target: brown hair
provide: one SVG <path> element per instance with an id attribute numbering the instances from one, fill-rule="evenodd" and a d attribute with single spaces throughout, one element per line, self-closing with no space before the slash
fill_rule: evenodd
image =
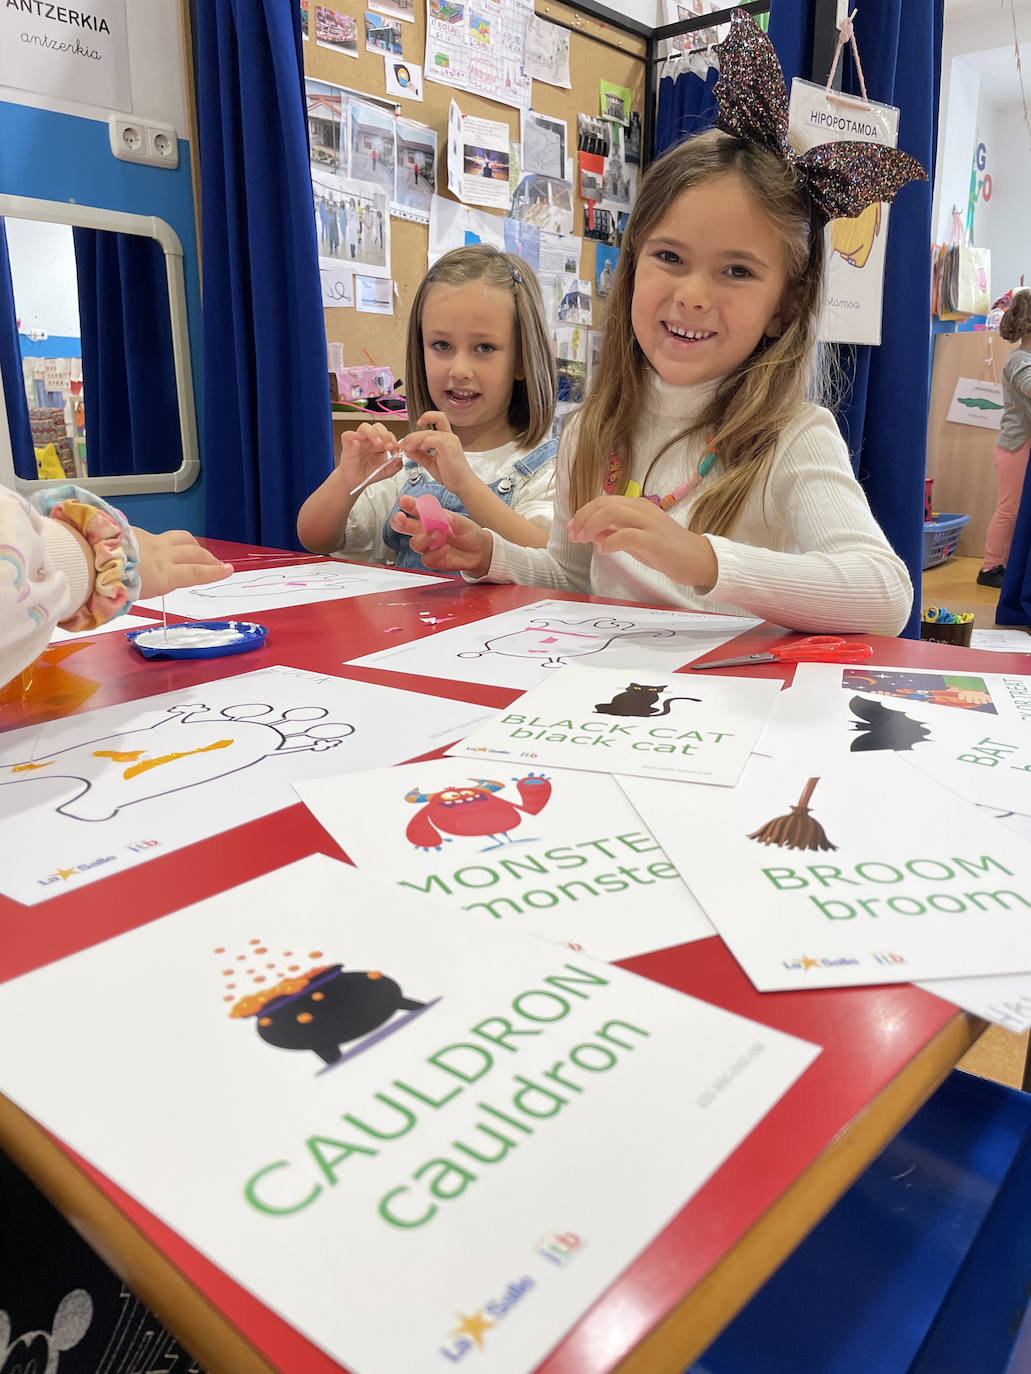
<path id="1" fill-rule="evenodd" d="M 751 355 L 723 380 L 698 422 L 669 441 L 655 460 L 682 439 L 699 432 L 712 437 L 724 470 L 722 475 L 703 490 L 691 513 L 688 529 L 728 535 L 734 527 L 746 495 L 767 468 L 779 436 L 801 404 L 821 391 L 817 332 L 823 285 L 824 231 L 790 163 L 764 148 L 712 129 L 671 149 L 646 171 L 624 233 L 606 313 L 605 339 L 599 367 L 577 419 L 577 447 L 572 466 L 570 504 L 573 511 L 598 494 L 612 452 L 624 456 L 624 475 L 630 475 L 633 436 L 644 401 L 649 364 L 632 330 L 631 309 L 638 257 L 646 237 L 682 193 L 719 176 L 736 175 L 784 242 L 787 259 L 787 283 L 782 307 L 784 328 L 779 338 L 762 338 Z"/>
<path id="2" fill-rule="evenodd" d="M 1031 333 L 1031 291 L 1025 289 L 1016 291 L 999 324 L 999 332 L 1003 339 L 1010 342 L 1016 342 Z"/>
<path id="3" fill-rule="evenodd" d="M 405 373 L 409 413 L 415 417 L 434 406 L 426 381 L 422 325 L 426 293 L 433 284 L 460 286 L 479 281 L 507 290 L 512 296 L 515 309 L 516 352 L 524 377 L 515 379 L 507 418 L 518 442 L 528 447 L 537 446 L 550 432 L 557 396 L 557 377 L 539 284 L 533 271 L 522 259 L 484 244 L 475 244 L 455 249 L 442 256 L 424 277 L 416 293 L 408 321 Z"/>

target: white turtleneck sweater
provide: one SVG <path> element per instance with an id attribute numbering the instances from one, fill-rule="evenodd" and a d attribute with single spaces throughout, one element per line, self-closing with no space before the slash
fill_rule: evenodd
<path id="1" fill-rule="evenodd" d="M 492 562 L 485 579 L 704 611 L 754 615 L 799 631 L 898 634 L 908 619 L 914 591 L 905 566 L 890 548 L 853 473 L 845 445 L 830 411 L 808 403 L 782 432 L 766 481 L 753 486 L 731 537 L 707 535 L 720 568 L 716 583 L 706 595 L 672 580 L 625 553 L 601 555 L 588 544 L 573 544 L 567 537 L 569 474 L 579 426 L 575 415 L 563 434 L 557 461 L 555 517 L 546 549 L 517 547 L 495 534 Z M 641 484 L 656 452 L 701 413 L 718 383 L 686 388 L 670 385 L 655 376 L 635 432 L 633 478 Z M 646 492 L 664 495 L 695 471 L 706 450 L 702 436 L 694 436 L 670 449 L 650 473 Z M 685 528 L 695 499 L 722 469 L 718 460 L 707 479 L 667 513 L 674 522 Z"/>

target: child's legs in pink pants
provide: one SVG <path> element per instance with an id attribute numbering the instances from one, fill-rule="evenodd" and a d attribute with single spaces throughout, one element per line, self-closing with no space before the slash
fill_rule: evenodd
<path id="1" fill-rule="evenodd" d="M 997 504 L 986 534 L 986 546 L 982 570 L 986 571 L 993 568 L 1006 565 L 1022 492 L 1028 457 L 1028 447 L 1012 452 L 995 445 L 993 455 L 997 476 Z"/>

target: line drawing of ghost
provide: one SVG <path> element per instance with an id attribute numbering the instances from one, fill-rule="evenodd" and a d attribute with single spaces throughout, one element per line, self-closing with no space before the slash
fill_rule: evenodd
<path id="1" fill-rule="evenodd" d="M 327 721 L 328 708 L 314 706 L 285 708 L 279 713 L 268 703 L 241 703 L 214 710 L 199 702 L 169 706 L 161 718 L 147 726 L 132 727 L 12 764 L 0 764 L 0 787 L 59 779 L 75 788 L 54 810 L 70 818 L 92 822 L 108 821 L 126 807 L 181 791 L 185 791 L 248 769 L 268 758 L 302 752 L 320 752 L 337 746 L 356 729 L 352 724 Z"/>
<path id="2" fill-rule="evenodd" d="M 343 590 L 370 580 L 366 575 L 349 573 L 339 568 L 326 568 L 319 565 L 310 569 L 300 568 L 275 572 L 269 571 L 254 575 L 245 574 L 235 584 L 232 578 L 201 588 L 191 588 L 191 595 L 198 598 L 217 600 L 239 598 L 241 594 L 258 591 L 265 595 L 294 592 L 298 590 L 325 591 Z"/>
<path id="3" fill-rule="evenodd" d="M 458 658 L 478 658 L 490 653 L 527 660 L 537 660 L 542 668 L 561 668 L 571 660 L 601 653 L 616 642 L 649 641 L 651 646 L 673 654 L 683 645 L 691 642 L 690 632 L 665 628 L 640 630 L 633 621 L 608 618 L 573 621 L 543 617 L 529 620 L 526 627 L 485 641 L 483 649 L 459 651 Z"/>

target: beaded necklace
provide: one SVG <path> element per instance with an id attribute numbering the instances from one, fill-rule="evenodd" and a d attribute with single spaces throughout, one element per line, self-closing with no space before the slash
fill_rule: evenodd
<path id="1" fill-rule="evenodd" d="M 695 490 L 714 465 L 717 455 L 710 439 L 706 445 L 707 451 L 699 463 L 697 471 L 686 481 L 678 485 L 669 493 L 663 496 L 655 494 L 644 495 L 639 484 L 632 480 L 627 481 L 624 494 L 631 497 L 642 497 L 649 501 L 664 511 L 668 511 L 683 498 Z M 605 494 L 613 494 L 619 482 L 623 466 L 623 458 L 617 454 L 611 454 L 604 484 Z"/>

